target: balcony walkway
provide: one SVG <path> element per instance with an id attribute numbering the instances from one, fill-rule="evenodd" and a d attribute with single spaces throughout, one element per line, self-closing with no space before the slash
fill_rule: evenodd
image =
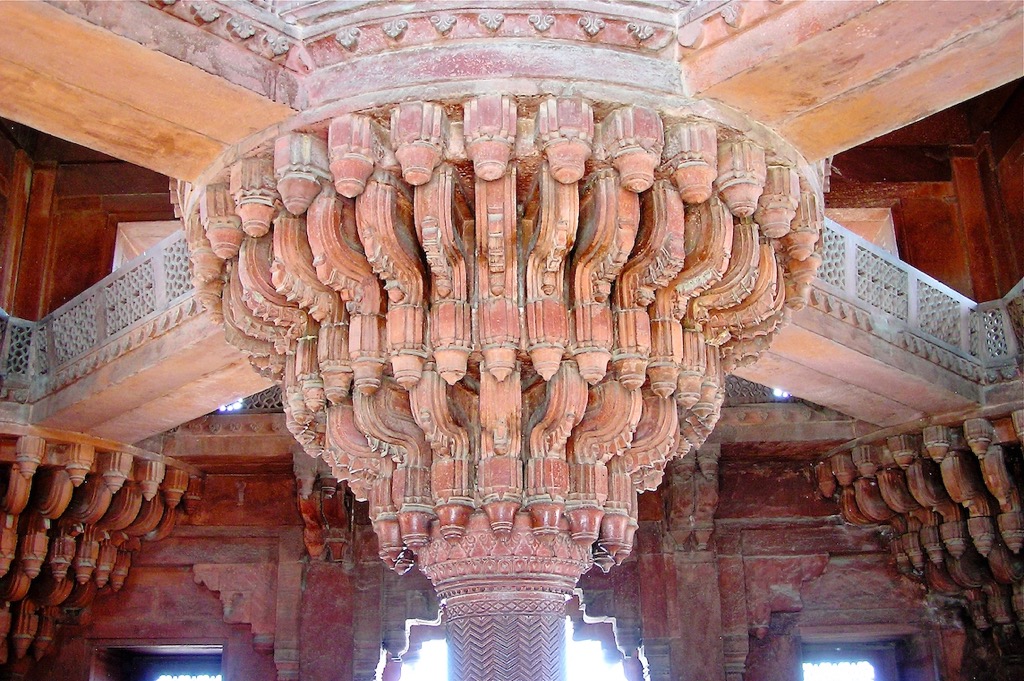
<path id="1" fill-rule="evenodd" d="M 739 377 L 786 392 L 869 424 L 887 426 L 938 413 L 1019 398 L 1022 388 L 1019 372 L 1021 319 L 1024 312 L 1024 281 L 1003 299 L 978 305 L 829 220 L 822 241 L 823 264 L 806 309 L 796 314 L 757 363 L 736 372 Z M 244 356 L 225 342 L 222 328 L 201 306 L 191 285 L 184 234 L 179 231 L 37 323 L 5 317 L 0 330 L 0 418 L 134 443 L 215 410 L 219 406 L 266 388 L 270 384 L 251 370 Z"/>

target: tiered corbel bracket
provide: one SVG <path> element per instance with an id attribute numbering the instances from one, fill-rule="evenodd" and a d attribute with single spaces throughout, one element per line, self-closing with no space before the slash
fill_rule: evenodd
<path id="1" fill-rule="evenodd" d="M 621 188 L 617 173 L 609 169 L 594 172 L 584 190 L 580 211 L 579 235 L 571 269 L 572 287 L 571 300 L 575 330 L 574 355 L 582 375 L 592 386 L 603 380 L 612 357 L 613 337 L 613 324 L 609 302 L 613 282 L 621 271 L 627 260 L 639 226 L 639 207 L 635 195 Z"/>
<path id="2" fill-rule="evenodd" d="M 182 463 L 132 447 L 70 433 L 9 424 L 0 429 L 0 547 L 0 663 L 32 655 L 38 660 L 50 650 L 57 626 L 90 604 L 95 596 L 120 590 L 128 577 L 133 557 L 144 541 L 157 541 L 169 535 L 189 493 L 193 501 L 198 497 L 201 481 L 199 471 Z"/>
<path id="3" fill-rule="evenodd" d="M 430 340 L 437 372 L 449 385 L 453 385 L 465 376 L 473 343 L 472 339 L 469 268 L 468 256 L 464 246 L 463 235 L 471 219 L 466 203 L 458 186 L 453 168 L 444 165 L 427 184 L 416 187 L 414 211 L 417 235 L 430 271 L 430 307 L 429 316 Z"/>
<path id="4" fill-rule="evenodd" d="M 940 421 L 924 428 L 873 441 L 869 436 L 851 447 L 838 450 L 816 466 L 819 490 L 826 497 L 837 496 L 845 520 L 862 525 L 888 524 L 893 530 L 892 548 L 899 571 L 924 582 L 930 589 L 943 594 L 962 595 L 974 625 L 980 629 L 1016 626 L 1024 635 L 1024 517 L 1021 506 L 1022 476 L 1024 469 L 1020 446 L 1024 440 L 1024 410 L 1016 409 L 953 422 Z"/>
<path id="5" fill-rule="evenodd" d="M 360 393 L 374 392 L 380 385 L 384 369 L 384 296 L 365 255 L 357 234 L 354 202 L 339 196 L 328 188 L 315 199 L 308 212 L 307 221 L 307 233 L 318 278 L 339 293 L 349 317 L 347 340 L 339 337 L 333 340 L 322 356 L 323 360 L 344 362 L 351 366 L 353 387 Z M 338 399 L 343 399 L 344 390 Z"/>
<path id="6" fill-rule="evenodd" d="M 419 563 L 441 592 L 462 599 L 472 574 L 491 571 L 498 589 L 525 568 L 551 575 L 550 591 L 560 593 L 595 561 L 605 569 L 629 556 L 637 526 L 637 493 L 657 486 L 669 461 L 701 447 L 719 419 L 727 371 L 761 354 L 790 309 L 798 308 L 820 260 L 815 253 L 821 221 L 819 180 L 812 168 L 782 142 L 752 124 L 746 133 L 692 114 L 670 116 L 647 107 L 554 96 L 518 100 L 498 92 L 457 101 L 410 101 L 311 123 L 250 151 L 188 203 L 212 225 L 190 243 L 227 259 L 216 276 L 227 282 L 223 296 L 228 335 L 263 371 L 280 370 L 289 428 L 311 456 L 324 458 L 336 480 L 348 480 L 355 497 L 368 500 L 383 559 L 399 572 Z M 1011 507 L 1015 498 L 1004 488 L 998 503 Z M 238 240 L 237 256 L 220 242 Z M 321 546 L 310 520 L 310 544 Z M 453 612 L 476 612 L 463 601 Z M 501 562 L 505 545 L 516 560 Z"/>
<path id="7" fill-rule="evenodd" d="M 297 504 L 303 520 L 303 541 L 310 556 L 314 558 L 324 557 L 334 562 L 351 561 L 350 541 L 351 537 L 351 508 L 345 483 L 339 480 L 337 471 L 332 469 L 327 456 L 319 460 L 313 459 L 300 452 L 295 452 L 293 468 L 297 482 Z"/>
<path id="8" fill-rule="evenodd" d="M 666 500 L 666 514 L 667 528 L 677 550 L 693 550 L 702 551 L 708 549 L 714 529 L 714 514 L 717 509 L 719 497 L 719 468 L 720 446 L 709 443 L 697 451 L 695 456 L 683 457 L 673 463 L 669 472 Z"/>

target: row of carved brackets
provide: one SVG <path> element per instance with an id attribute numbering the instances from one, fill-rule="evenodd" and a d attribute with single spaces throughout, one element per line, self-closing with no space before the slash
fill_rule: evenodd
<path id="1" fill-rule="evenodd" d="M 891 545 L 899 571 L 924 582 L 933 593 L 964 596 L 973 624 L 982 631 L 994 627 L 1004 630 L 1017 627 L 1024 636 L 1024 507 L 1022 503 L 1024 472 L 1020 451 L 1024 440 L 1024 410 L 1016 409 L 1005 416 L 972 418 L 954 425 L 937 424 L 875 442 L 870 441 L 836 453 L 816 466 L 819 490 L 826 497 L 837 497 L 843 517 L 849 522 L 865 526 L 884 525 L 892 529 Z"/>
<path id="2" fill-rule="evenodd" d="M 45 437 L 35 434 L 13 435 L 13 457 L 0 473 L 0 662 L 24 658 L 30 649 L 37 660 L 50 650 L 58 623 L 74 619 L 98 594 L 120 590 L 128 576 L 132 559 L 143 541 L 158 541 L 168 536 L 181 512 L 192 512 L 201 495 L 202 479 L 195 468 L 133 447 L 110 448 L 111 443 L 97 444 L 74 434 L 46 433 Z M 10 453 L 9 445 L 0 449 Z"/>

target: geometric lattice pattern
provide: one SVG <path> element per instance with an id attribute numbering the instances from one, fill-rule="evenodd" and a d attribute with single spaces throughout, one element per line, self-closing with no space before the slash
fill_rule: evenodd
<path id="1" fill-rule="evenodd" d="M 918 285 L 918 325 L 921 330 L 955 347 L 961 346 L 960 318 L 960 305 L 955 299 L 922 281 Z"/>
<path id="2" fill-rule="evenodd" d="M 254 413 L 279 413 L 283 412 L 283 407 L 282 394 L 280 386 L 275 385 L 242 399 L 242 406 L 239 412 Z"/>
<path id="3" fill-rule="evenodd" d="M 1003 324 L 1002 310 L 997 309 L 976 310 L 972 313 L 971 322 L 971 354 L 977 356 L 983 356 L 988 359 L 996 359 L 1010 354 Z"/>
<path id="4" fill-rule="evenodd" d="M 34 352 L 34 371 L 41 375 L 49 374 L 49 358 L 47 350 L 48 346 L 48 329 L 44 324 L 36 325 L 33 344 Z"/>
<path id="5" fill-rule="evenodd" d="M 33 326 L 27 326 L 11 324 L 9 331 L 9 348 L 6 360 L 5 374 L 29 375 L 31 367 L 31 346 Z"/>
<path id="6" fill-rule="evenodd" d="M 152 260 L 147 260 L 116 279 L 104 288 L 103 292 L 106 308 L 107 336 L 114 335 L 150 314 L 156 311 L 156 298 Z"/>
<path id="7" fill-rule="evenodd" d="M 796 401 L 791 397 L 776 396 L 772 388 L 740 378 L 734 375 L 726 376 L 726 396 L 724 406 L 728 407 L 752 404 L 763 404 Z"/>
<path id="8" fill-rule="evenodd" d="M 187 243 L 183 236 L 164 249 L 163 259 L 166 293 L 168 301 L 173 301 L 193 290 L 190 269 L 190 262 L 187 250 Z"/>
<path id="9" fill-rule="evenodd" d="M 828 284 L 841 289 L 845 287 L 845 257 L 846 241 L 844 236 L 837 231 L 829 228 L 827 221 L 822 232 L 822 256 L 823 260 L 818 272 L 819 278 Z"/>
<path id="10" fill-rule="evenodd" d="M 906 322 L 909 317 L 908 289 L 909 283 L 908 273 L 861 246 L 857 245 L 856 254 L 856 265 L 857 269 L 856 294 L 858 298 L 878 309 Z"/>
<path id="11" fill-rule="evenodd" d="M 52 324 L 55 350 L 58 364 L 63 364 L 83 354 L 96 345 L 97 339 L 95 312 L 94 295 L 55 317 Z"/>

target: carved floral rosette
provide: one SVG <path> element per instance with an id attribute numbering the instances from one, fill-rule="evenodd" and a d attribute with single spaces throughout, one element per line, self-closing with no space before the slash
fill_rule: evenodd
<path id="1" fill-rule="evenodd" d="M 400 572 L 418 562 L 443 590 L 442 565 L 469 571 L 473 561 L 440 559 L 440 553 L 486 540 L 525 560 L 532 545 L 572 548 L 568 584 L 593 561 L 605 569 L 629 556 L 637 526 L 636 495 L 659 484 L 667 462 L 702 445 L 719 419 L 727 372 L 760 356 L 792 310 L 802 308 L 820 259 L 816 247 L 822 220 L 821 182 L 814 168 L 772 134 L 747 121 L 740 134 L 735 113 L 715 118 L 713 108 L 665 110 L 569 97 L 519 98 L 495 93 L 456 101 L 417 101 L 341 115 L 269 139 L 181 197 L 197 277 L 211 305 L 222 305 L 229 340 L 253 357 L 254 366 L 283 382 L 288 427 L 310 455 L 324 458 L 360 499 L 368 499 L 382 558 Z M 223 202 L 234 196 L 238 223 L 223 216 Z M 219 192 L 216 209 L 197 210 L 209 192 Z M 275 209 L 268 233 L 262 229 L 271 190 Z M 224 248 L 225 223 L 238 247 Z"/>

